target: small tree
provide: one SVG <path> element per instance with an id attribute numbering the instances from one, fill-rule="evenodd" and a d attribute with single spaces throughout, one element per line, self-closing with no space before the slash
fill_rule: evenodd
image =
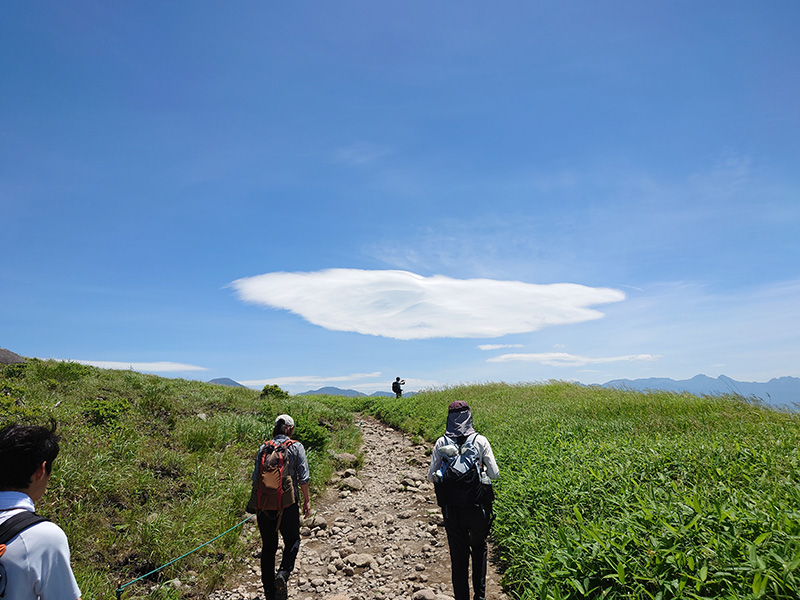
<path id="1" fill-rule="evenodd" d="M 260 396 L 261 399 L 276 399 L 278 400 L 287 399 L 291 396 L 289 393 L 281 389 L 278 385 L 272 384 L 266 384 L 262 390 Z"/>

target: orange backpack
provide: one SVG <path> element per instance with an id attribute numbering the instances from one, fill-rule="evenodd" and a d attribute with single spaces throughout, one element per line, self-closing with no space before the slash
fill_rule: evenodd
<path id="1" fill-rule="evenodd" d="M 297 500 L 292 479 L 288 471 L 288 465 L 287 454 L 290 447 L 296 441 L 289 439 L 281 443 L 277 443 L 272 440 L 265 442 L 266 447 L 262 455 L 256 480 L 256 511 L 277 511 L 281 514 L 284 509 L 294 504 Z"/>

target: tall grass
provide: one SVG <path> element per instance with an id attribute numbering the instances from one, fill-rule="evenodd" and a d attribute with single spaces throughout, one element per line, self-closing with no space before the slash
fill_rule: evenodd
<path id="1" fill-rule="evenodd" d="M 338 450 L 337 441 L 355 432 L 351 412 L 303 398 L 261 399 L 254 390 L 167 379 L 126 371 L 101 370 L 74 363 L 32 360 L 28 364 L 0 366 L 0 427 L 10 422 L 56 420 L 63 440 L 47 493 L 36 509 L 59 524 L 69 536 L 74 570 L 85 600 L 112 599 L 116 588 L 168 562 L 244 520 L 255 453 L 261 442 L 270 437 L 275 416 L 286 411 L 296 419 L 296 437 L 307 447 L 312 475 L 312 494 L 321 491 L 332 470 L 330 451 Z M 233 571 L 241 571 L 259 541 L 244 539 L 240 528 L 146 580 L 126 588 L 123 598 L 203 597 Z M 179 592 L 158 585 L 175 577 L 190 585 Z"/>
<path id="2" fill-rule="evenodd" d="M 621 391 L 554 382 L 535 385 L 495 384 L 452 388 L 400 399 L 331 400 L 375 415 L 431 442 L 444 431 L 448 403 L 455 400 L 469 401 L 477 429 L 489 437 L 500 466 L 493 537 L 503 552 L 504 582 L 522 599 L 600 598 L 631 599 L 706 598 L 797 598 L 800 594 L 800 421 L 796 413 L 779 412 L 737 397 L 699 397 L 686 394 Z"/>

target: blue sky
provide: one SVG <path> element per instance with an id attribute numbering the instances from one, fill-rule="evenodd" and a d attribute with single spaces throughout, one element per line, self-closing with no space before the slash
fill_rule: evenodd
<path id="1" fill-rule="evenodd" d="M 444 2 L 161 2 L 109 3 L 80 1 L 8 4 L 0 28 L 0 205 L 3 257 L 0 267 L 0 346 L 28 356 L 74 360 L 199 380 L 228 377 L 255 387 L 274 382 L 293 393 L 330 385 L 372 393 L 401 375 L 410 390 L 472 382 L 566 380 L 600 383 L 616 378 L 718 376 L 757 382 L 800 373 L 800 10 L 797 2 Z"/>

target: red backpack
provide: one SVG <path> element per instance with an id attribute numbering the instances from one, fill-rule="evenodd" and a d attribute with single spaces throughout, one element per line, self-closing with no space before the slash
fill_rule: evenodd
<path id="1" fill-rule="evenodd" d="M 294 504 L 297 500 L 292 479 L 288 471 L 288 463 L 287 454 L 290 447 L 296 441 L 288 439 L 280 443 L 270 440 L 265 443 L 266 447 L 263 451 L 255 484 L 256 488 L 256 507 L 257 512 L 266 511 L 278 511 L 280 516 L 284 509 Z"/>

